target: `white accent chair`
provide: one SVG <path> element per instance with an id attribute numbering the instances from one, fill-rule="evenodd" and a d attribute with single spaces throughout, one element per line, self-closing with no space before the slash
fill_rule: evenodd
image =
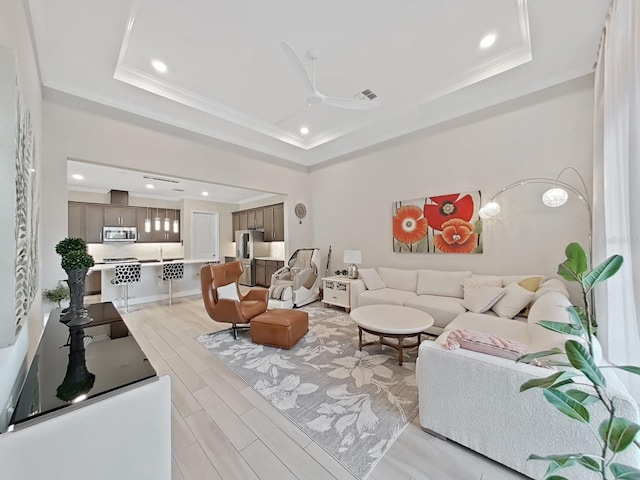
<path id="1" fill-rule="evenodd" d="M 316 248 L 297 249 L 291 256 L 286 266 L 276 271 L 272 276 L 268 305 L 270 309 L 276 308 L 287 309 L 303 306 L 319 299 L 319 291 L 321 280 L 319 273 L 320 257 L 320 250 Z"/>

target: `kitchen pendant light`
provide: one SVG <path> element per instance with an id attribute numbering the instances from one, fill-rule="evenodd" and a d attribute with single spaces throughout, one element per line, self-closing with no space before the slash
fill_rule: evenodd
<path id="1" fill-rule="evenodd" d="M 144 223 L 144 230 L 146 233 L 150 233 L 151 231 L 151 219 L 149 216 L 149 209 L 147 206 L 147 211 Z"/>
<path id="2" fill-rule="evenodd" d="M 168 213 L 166 208 L 165 210 L 164 227 L 164 231 L 167 232 L 171 231 L 170 230 L 170 218 L 168 217 Z"/>
<path id="3" fill-rule="evenodd" d="M 173 232 L 174 233 L 178 234 L 179 232 L 179 222 L 177 214 L 177 210 L 174 210 Z"/>
<path id="4" fill-rule="evenodd" d="M 156 216 L 154 219 L 154 227 L 155 231 L 160 231 L 161 227 L 161 220 L 159 216 L 158 209 L 156 209 Z"/>

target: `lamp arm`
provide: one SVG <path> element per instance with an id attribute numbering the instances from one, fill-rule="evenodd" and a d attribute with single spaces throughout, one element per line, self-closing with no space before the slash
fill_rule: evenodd
<path id="1" fill-rule="evenodd" d="M 568 166 L 570 167 L 566 167 L 562 170 L 561 170 L 556 179 L 557 182 L 559 179 L 565 171 L 570 170 L 574 172 L 577 175 L 581 182 L 586 199 L 590 204 L 590 200 L 588 194 L 588 190 L 586 186 L 586 184 L 582 176 L 578 170 L 573 167 Z"/>
<path id="2" fill-rule="evenodd" d="M 572 192 L 583 202 L 587 209 L 590 217 L 592 213 L 591 208 L 587 195 L 571 185 L 565 182 L 549 178 L 539 177 L 520 180 L 504 187 L 490 199 L 490 203 L 507 191 L 517 187 L 529 184 L 548 184 L 562 187 Z M 585 186 L 584 182 L 580 176 L 583 186 Z"/>
<path id="3" fill-rule="evenodd" d="M 525 179 L 515 182 L 503 188 L 490 199 L 491 203 L 498 197 L 507 191 L 517 187 L 529 184 L 547 184 L 555 186 L 559 186 L 574 193 L 583 203 L 587 209 L 588 213 L 589 226 L 588 239 L 589 247 L 588 260 L 589 268 L 591 268 L 593 253 L 592 237 L 593 235 L 593 222 L 591 205 L 588 199 L 586 186 L 582 177 L 576 170 L 571 167 L 567 167 L 575 171 L 579 176 L 585 191 L 584 193 L 568 183 L 555 179 L 541 177 L 537 177 Z"/>

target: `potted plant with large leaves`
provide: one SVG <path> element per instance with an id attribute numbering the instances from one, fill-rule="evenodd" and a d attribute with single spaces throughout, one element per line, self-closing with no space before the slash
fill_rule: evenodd
<path id="1" fill-rule="evenodd" d="M 59 319 L 70 327 L 82 326 L 89 323 L 93 320 L 88 315 L 84 305 L 85 282 L 88 269 L 94 266 L 94 259 L 87 251 L 87 246 L 85 240 L 78 238 L 65 238 L 56 245 L 56 252 L 62 257 L 61 266 L 66 272 L 68 276 L 67 282 L 69 286 L 70 296 L 70 302 L 69 311 Z"/>
<path id="2" fill-rule="evenodd" d="M 614 368 L 640 375 L 640 366 L 597 365 L 594 359 L 594 337 L 596 325 L 590 302 L 593 288 L 616 273 L 624 261 L 618 254 L 608 258 L 598 266 L 590 270 L 585 252 L 579 244 L 573 242 L 565 250 L 567 258 L 558 268 L 558 274 L 568 281 L 579 283 L 584 307 L 568 307 L 570 323 L 547 321 L 538 322 L 542 327 L 560 333 L 582 338 L 583 343 L 576 339 L 566 340 L 563 352 L 557 349 L 529 354 L 519 358 L 518 362 L 529 362 L 535 359 L 543 359 L 547 365 L 564 368 L 545 378 L 531 380 L 521 385 L 520 392 L 535 388 L 541 388 L 546 400 L 563 414 L 574 420 L 589 425 L 591 417 L 589 407 L 601 403 L 608 415 L 599 425 L 596 433 L 600 447 L 600 451 L 549 455 L 545 456 L 531 455 L 529 460 L 542 460 L 550 463 L 544 479 L 549 480 L 567 480 L 560 470 L 574 465 L 595 472 L 601 479 L 640 480 L 640 470 L 614 461 L 617 455 L 628 448 L 640 448 L 640 443 L 637 439 L 640 426 L 632 421 L 617 415 L 615 401 L 606 391 L 607 383 L 601 369 Z M 559 353 L 565 354 L 568 362 L 556 360 Z M 573 388 L 577 385 L 586 385 L 588 390 Z"/>

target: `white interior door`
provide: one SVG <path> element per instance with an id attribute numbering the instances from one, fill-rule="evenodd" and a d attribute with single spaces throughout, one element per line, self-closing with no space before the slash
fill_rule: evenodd
<path id="1" fill-rule="evenodd" d="M 219 237 L 218 212 L 202 212 L 192 211 L 192 248 L 191 250 L 193 259 L 208 259 L 219 260 Z"/>

